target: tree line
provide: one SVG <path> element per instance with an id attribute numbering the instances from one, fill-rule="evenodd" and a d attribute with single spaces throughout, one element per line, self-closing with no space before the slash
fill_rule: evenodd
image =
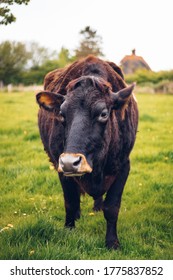
<path id="1" fill-rule="evenodd" d="M 83 30 L 80 31 L 80 37 L 81 37 L 78 48 L 71 53 L 66 47 L 62 47 L 59 53 L 56 51 L 51 51 L 47 48 L 40 46 L 40 44 L 36 42 L 27 43 L 17 42 L 5 41 L 0 44 L 0 80 L 4 85 L 13 84 L 19 84 L 21 83 L 26 85 L 33 84 L 42 84 L 45 74 L 57 68 L 61 68 L 72 62 L 89 54 L 92 54 L 98 56 L 103 56 L 102 49 L 102 38 L 97 33 L 97 31 L 93 30 L 90 26 L 86 26 Z"/>
<path id="2" fill-rule="evenodd" d="M 83 30 L 80 31 L 80 41 L 78 47 L 71 53 L 66 47 L 62 47 L 59 53 L 56 51 L 50 51 L 49 49 L 42 46 L 36 42 L 27 43 L 7 41 L 0 43 L 0 85 L 17 84 L 31 85 L 32 84 L 42 84 L 45 74 L 57 68 L 61 68 L 74 61 L 77 59 L 84 57 L 90 54 L 103 57 L 104 55 L 102 51 L 102 37 L 98 35 L 96 30 L 92 29 L 90 26 L 86 26 Z M 143 70 L 140 69 L 133 74 L 125 76 L 126 82 L 129 83 L 136 81 L 138 85 L 143 85 L 147 84 L 160 89 L 168 87 L 170 89 L 170 82 L 172 86 L 173 76 L 173 70 L 156 72 Z M 21 5 L 23 4 L 28 5 L 31 0 L 0 0 L 0 25 L 7 25 L 13 23 L 16 19 L 15 15 L 11 13 L 10 9 L 12 5 L 17 4 Z"/>

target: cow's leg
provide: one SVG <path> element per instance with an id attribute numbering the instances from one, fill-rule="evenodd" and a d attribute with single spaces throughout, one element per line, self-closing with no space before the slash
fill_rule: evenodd
<path id="1" fill-rule="evenodd" d="M 119 241 L 117 235 L 117 223 L 118 217 L 121 201 L 121 199 L 124 187 L 125 184 L 129 173 L 130 167 L 130 162 L 128 161 L 123 167 L 116 178 L 114 182 L 107 193 L 104 203 L 103 209 L 104 213 L 104 216 L 107 222 L 106 241 L 106 246 L 109 248 L 117 249 L 119 245 Z"/>
<path id="2" fill-rule="evenodd" d="M 103 208 L 103 200 L 102 196 L 100 197 L 99 198 L 94 200 L 94 203 L 93 210 L 97 212 L 97 211 L 101 211 Z"/>
<path id="3" fill-rule="evenodd" d="M 71 178 L 61 177 L 61 182 L 63 190 L 66 214 L 65 226 L 71 228 L 75 227 L 75 220 L 80 218 L 80 191 L 78 186 L 76 182 Z"/>

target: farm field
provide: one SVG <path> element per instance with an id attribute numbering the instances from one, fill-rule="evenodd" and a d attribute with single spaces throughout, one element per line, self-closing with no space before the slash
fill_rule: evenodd
<path id="1" fill-rule="evenodd" d="M 48 160 L 43 148 L 39 135 L 37 124 L 37 115 L 38 107 L 35 101 L 35 93 L 0 93 L 0 206 L 0 259 L 12 259 L 16 260 L 31 259 L 66 259 L 70 260 L 97 259 L 173 259 L 173 253 L 173 96 L 163 95 L 136 94 L 138 100 L 140 116 L 139 126 L 136 143 L 131 155 L 131 171 L 124 191 L 118 224 L 118 231 L 121 248 L 116 251 L 105 249 L 105 237 L 106 225 L 102 212 L 94 213 L 92 209 L 93 203 L 92 198 L 86 195 L 81 198 L 81 208 L 82 212 L 81 219 L 76 222 L 76 228 L 72 230 L 64 229 L 64 220 L 65 214 L 62 190 L 56 174 Z"/>

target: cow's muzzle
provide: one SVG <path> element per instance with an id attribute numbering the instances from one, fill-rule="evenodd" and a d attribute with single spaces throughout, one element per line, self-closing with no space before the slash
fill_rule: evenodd
<path id="1" fill-rule="evenodd" d="M 58 172 L 62 173 L 66 176 L 81 176 L 87 173 L 91 173 L 92 172 L 92 168 L 91 167 L 88 163 L 85 156 L 83 154 L 77 153 L 78 154 L 70 153 L 64 153 L 60 155 L 59 160 Z"/>

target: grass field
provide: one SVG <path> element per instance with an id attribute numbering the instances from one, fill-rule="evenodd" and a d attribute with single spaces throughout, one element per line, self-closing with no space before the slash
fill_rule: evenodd
<path id="1" fill-rule="evenodd" d="M 119 217 L 118 230 L 121 247 L 118 251 L 106 250 L 105 245 L 105 233 L 106 225 L 102 213 L 92 213 L 93 200 L 87 195 L 81 198 L 82 217 L 76 224 L 76 229 L 71 231 L 64 229 L 64 206 L 62 190 L 56 173 L 52 168 L 44 151 L 39 136 L 37 125 L 37 107 L 33 93 L 0 93 L 0 219 L 0 259 L 91 259 L 173 259 L 173 253 L 173 131 L 173 96 L 165 95 L 137 95 L 140 114 L 139 130 L 135 147 L 131 155 L 132 168 L 124 193 Z"/>

